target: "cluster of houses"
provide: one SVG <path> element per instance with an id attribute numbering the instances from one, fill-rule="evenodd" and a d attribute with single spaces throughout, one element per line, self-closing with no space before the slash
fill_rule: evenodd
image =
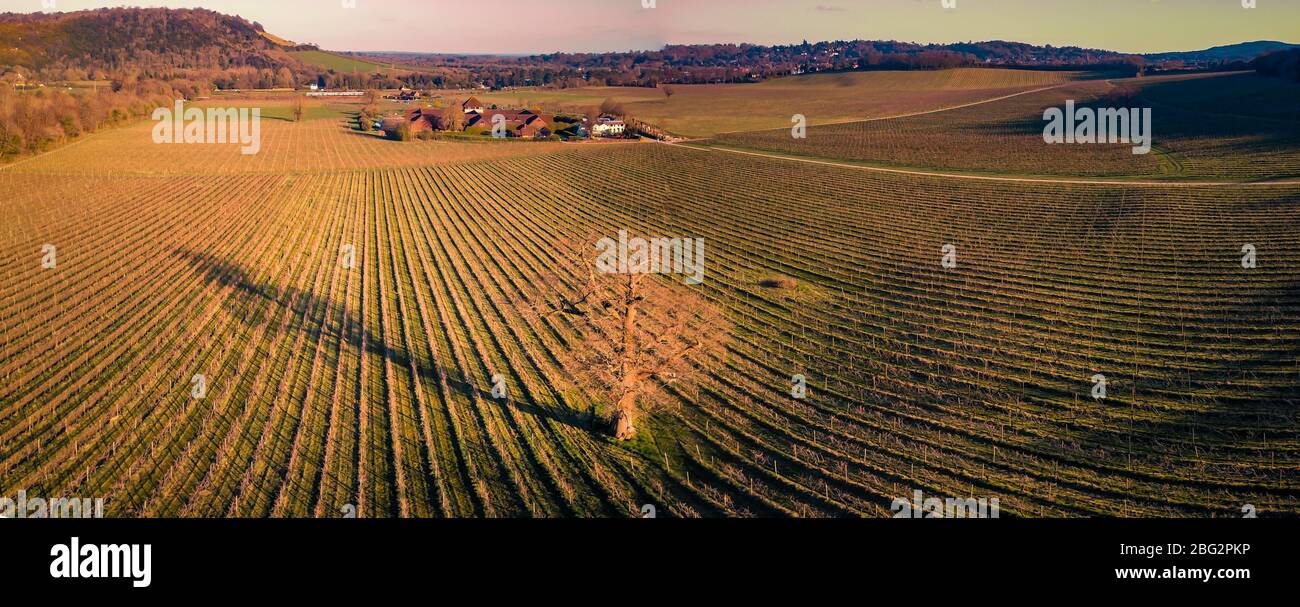
<path id="1" fill-rule="evenodd" d="M 410 135 L 415 136 L 422 132 L 453 130 L 458 126 L 463 130 L 478 129 L 492 133 L 499 127 L 506 137 L 544 139 L 562 130 L 577 137 L 614 137 L 623 135 L 627 129 L 625 123 L 613 116 L 600 116 L 594 124 L 584 124 L 564 123 L 555 116 L 543 115 L 528 109 L 515 110 L 489 109 L 477 98 L 471 97 L 456 107 L 440 109 L 428 108 L 412 108 L 405 111 L 402 117 L 386 119 L 376 126 L 388 133 L 394 133 L 403 125 L 409 125 Z"/>
<path id="2" fill-rule="evenodd" d="M 465 129 L 478 127 L 490 131 L 499 124 L 503 125 L 506 136 L 529 138 L 548 138 L 554 131 L 552 126 L 556 121 L 554 116 L 543 116 L 526 109 L 515 111 L 508 110 L 486 109 L 480 101 L 472 97 L 463 103 L 461 109 L 466 118 Z"/>
<path id="3" fill-rule="evenodd" d="M 422 95 L 419 90 L 407 87 L 402 87 L 399 91 L 391 95 L 385 96 L 385 99 L 396 100 L 396 101 L 405 102 L 415 101 L 420 99 Z"/>

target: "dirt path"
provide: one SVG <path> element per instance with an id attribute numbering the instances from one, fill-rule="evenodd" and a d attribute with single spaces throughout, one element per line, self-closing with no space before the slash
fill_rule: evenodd
<path id="1" fill-rule="evenodd" d="M 664 143 L 692 149 L 737 154 L 876 172 L 959 179 L 1002 182 L 1085 185 L 1110 185 L 1156 187 L 1223 187 L 1227 186 L 1250 187 L 1293 186 L 1300 185 L 1300 180 L 1255 181 L 1247 182 L 1219 181 L 1157 181 L 1071 178 L 990 176 L 911 169 L 889 168 L 777 154 L 718 147 Z"/>

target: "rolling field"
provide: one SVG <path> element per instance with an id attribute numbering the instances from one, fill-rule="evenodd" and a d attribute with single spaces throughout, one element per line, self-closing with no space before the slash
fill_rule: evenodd
<path id="1" fill-rule="evenodd" d="M 1234 179 L 1300 179 L 1300 84 L 1249 74 L 1234 74 L 1218 77 L 1153 80 L 1139 86 L 1143 102 L 1151 106 L 1156 119 L 1156 144 L 1167 148 L 1184 175 L 1219 177 Z"/>
<path id="2" fill-rule="evenodd" d="M 341 121 L 322 118 L 296 123 L 289 121 L 287 107 L 266 113 L 260 126 L 262 139 L 260 152 L 243 156 L 235 145 L 156 145 L 152 143 L 152 123 L 145 123 L 108 131 L 80 141 L 57 152 L 20 161 L 19 170 L 65 175 L 178 175 L 198 173 L 243 173 L 286 174 L 332 170 L 424 165 L 519 155 L 560 149 L 563 144 L 550 142 L 498 142 L 485 137 L 481 143 L 457 144 L 435 141 L 414 141 L 395 145 L 379 135 L 352 130 Z M 322 112 L 333 112 L 321 107 Z"/>
<path id="3" fill-rule="evenodd" d="M 781 78 L 753 84 L 671 85 L 674 95 L 667 98 L 661 89 L 622 87 L 595 87 L 561 90 L 519 90 L 494 93 L 468 92 L 486 103 L 520 106 L 539 101 L 576 110 L 597 106 L 610 97 L 623 104 L 629 115 L 687 137 L 709 137 L 719 133 L 789 127 L 792 114 L 805 114 L 810 125 L 902 114 L 949 107 L 1064 83 L 1081 75 L 1077 73 L 968 68 L 928 71 L 892 71 L 819 74 Z"/>
<path id="4" fill-rule="evenodd" d="M 1003 516 L 1237 516 L 1248 502 L 1263 515 L 1300 514 L 1300 223 L 1300 186 L 1182 188 L 1000 183 L 885 174 L 654 144 L 618 145 L 393 143 L 350 133 L 328 120 L 295 123 L 263 121 L 263 152 L 248 158 L 227 147 L 153 145 L 145 127 L 119 129 L 0 171 L 0 494 L 105 495 L 110 516 L 338 516 L 350 504 L 363 516 L 635 516 L 649 502 L 664 516 L 889 516 L 891 499 L 913 495 L 999 497 Z M 532 286 L 575 279 L 555 273 L 557 243 L 621 229 L 706 239 L 709 277 L 696 290 L 725 313 L 733 330 L 726 354 L 696 362 L 708 379 L 695 389 L 665 387 L 670 400 L 629 444 L 603 438 L 588 412 L 598 399 L 577 386 L 561 354 L 581 332 L 584 317 L 527 315 L 521 301 Z M 489 393 L 493 374 L 504 374 L 512 396 L 503 403 Z M 789 397 L 793 374 L 808 376 L 808 399 Z M 1259 266 L 1247 271 L 1240 262 L 1244 243 L 1258 247 Z M 42 244 L 58 246 L 58 267 L 42 268 Z M 1089 397 L 1097 373 L 1109 380 L 1106 400 Z M 958 267 L 940 266 L 946 243 L 958 247 Z M 193 399 L 191 377 L 205 375 L 207 396 Z M 356 247 L 356 267 L 339 262 L 345 245 Z M 774 277 L 794 279 L 798 288 L 769 287 Z"/>
<path id="5" fill-rule="evenodd" d="M 888 166 L 995 174 L 1226 180 L 1294 179 L 1300 176 L 1300 122 L 1297 118 L 1296 85 L 1250 75 L 1222 75 L 1196 78 L 1177 77 L 1119 81 L 1140 91 L 1136 106 L 1152 108 L 1154 149 L 1147 155 L 1133 155 L 1131 145 L 1049 145 L 1043 142 L 1043 109 L 1064 106 L 1067 100 L 1103 108 L 1112 85 L 1103 81 L 1089 81 L 944 112 L 893 119 L 850 122 L 809 128 L 805 139 L 792 138 L 790 128 L 718 135 L 712 144 L 812 157 L 838 159 Z"/>

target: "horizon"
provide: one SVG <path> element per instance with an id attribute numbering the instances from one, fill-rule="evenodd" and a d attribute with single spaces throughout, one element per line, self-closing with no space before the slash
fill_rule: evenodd
<path id="1" fill-rule="evenodd" d="M 605 54 L 651 52 L 661 51 L 668 46 L 705 46 L 728 45 L 791 46 L 800 43 L 762 44 L 747 42 L 719 42 L 715 43 L 701 42 L 678 45 L 674 44 L 656 48 L 628 49 L 621 51 L 552 51 L 537 53 L 456 52 L 452 51 L 413 51 L 382 49 L 333 49 L 321 47 L 322 51 L 338 53 L 351 53 L 359 55 L 389 54 L 396 55 L 465 57 L 525 57 L 548 54 L 566 53 L 571 54 Z M 1250 39 L 1236 42 L 1200 48 L 1154 51 L 1142 53 L 1124 53 L 1120 51 L 1113 51 L 1119 54 L 1142 55 L 1160 55 L 1189 52 L 1196 52 L 1248 44 L 1273 43 L 1300 46 L 1300 43 L 1282 40 Z M 826 40 L 807 40 L 809 44 L 836 42 L 892 42 L 921 45 L 954 43 L 935 43 L 923 41 L 883 39 L 830 39 Z M 981 44 L 1002 42 L 1019 44 L 1024 42 L 1017 40 L 995 39 L 960 41 L 969 44 Z M 1110 51 L 1114 49 L 1083 47 L 1073 45 L 1049 45 L 1055 48 L 1064 48 L 1073 47 L 1099 51 Z"/>
<path id="2" fill-rule="evenodd" d="M 1300 3 L 1277 6 L 1264 2 L 1252 9 L 1242 8 L 1240 0 L 1187 0 L 1183 2 L 1096 0 L 1085 6 L 1065 0 L 956 0 L 956 9 L 943 9 L 938 0 L 654 0 L 655 8 L 642 8 L 642 0 L 551 0 L 539 11 L 537 3 L 525 0 L 497 0 L 487 3 L 497 15 L 484 15 L 478 6 L 465 4 L 437 5 L 416 0 L 337 0 L 333 1 L 283 0 L 271 6 L 255 0 L 196 1 L 190 0 L 117 1 L 55 0 L 54 13 L 120 7 L 204 8 L 260 23 L 267 32 L 292 41 L 339 52 L 517 56 L 553 53 L 596 53 L 657 50 L 669 45 L 750 44 L 769 46 L 840 40 L 890 40 L 923 44 L 946 44 L 1003 40 L 1042 46 L 1069 46 L 1131 54 L 1151 54 L 1200 50 L 1255 41 L 1292 42 L 1300 38 Z M 0 11 L 21 13 L 43 12 L 40 0 L 2 0 Z M 495 32 L 463 25 L 485 23 L 489 19 L 502 24 Z M 574 27 L 574 19 L 601 24 L 595 27 Z M 1148 29 L 1148 23 L 1169 23 L 1167 27 Z M 503 17 L 528 12 L 527 20 Z"/>

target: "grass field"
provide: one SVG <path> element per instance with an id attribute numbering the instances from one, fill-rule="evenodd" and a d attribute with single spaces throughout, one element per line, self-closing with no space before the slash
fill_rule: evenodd
<path id="1" fill-rule="evenodd" d="M 335 121 L 267 122 L 261 154 L 242 158 L 233 147 L 155 145 L 146 126 L 118 129 L 0 171 L 0 494 L 103 495 L 112 516 L 337 516 L 351 503 L 362 516 L 634 516 L 648 502 L 664 516 L 887 516 L 892 498 L 912 494 L 999 497 L 1003 516 L 1238 516 L 1247 502 L 1262 514 L 1300 514 L 1300 429 L 1294 417 L 1300 374 L 1300 186 L 1182 188 L 1000 183 L 884 174 L 655 144 L 615 145 L 396 143 L 349 132 Z M 603 438 L 586 411 L 597 397 L 577 387 L 560 354 L 583 328 L 584 317 L 526 315 L 519 304 L 528 288 L 553 280 L 557 241 L 625 229 L 707 239 L 709 279 L 695 289 L 729 317 L 733 339 L 724 355 L 696 362 L 707 378 L 698 388 L 666 391 L 670 401 L 629 445 Z M 512 388 L 509 402 L 491 399 L 489 377 L 500 372 Z M 810 397 L 790 399 L 792 374 L 808 376 Z M 1088 396 L 1097 372 L 1109 378 L 1106 401 Z M 1259 267 L 1242 269 L 1241 248 L 1258 247 Z M 57 267 L 41 267 L 43 244 L 58 246 Z M 191 398 L 193 375 L 206 375 L 207 398 Z M 940 266 L 946 243 L 958 247 L 958 267 Z M 797 290 L 764 286 L 773 275 L 797 280 Z M 358 251 L 356 268 L 338 263 L 344 244 Z"/>
<path id="2" fill-rule="evenodd" d="M 246 96 L 242 98 L 231 98 L 219 96 L 214 99 L 199 102 L 195 105 L 201 108 L 213 107 L 228 108 L 259 108 L 264 119 L 293 122 L 292 99 L 282 93 L 265 99 Z M 343 120 L 356 113 L 361 106 L 357 103 L 322 101 L 307 99 L 303 101 L 304 109 L 302 121 L 328 120 L 333 121 Z"/>
<path id="3" fill-rule="evenodd" d="M 378 72 L 391 73 L 395 71 L 388 65 L 341 55 L 325 51 L 292 51 L 288 53 L 307 64 L 326 69 L 331 69 L 339 73 L 349 74 L 353 73 L 370 74 Z M 408 69 L 399 71 L 412 71 Z"/>
<path id="4" fill-rule="evenodd" d="M 611 98 L 623 104 L 628 114 L 682 136 L 706 137 L 725 132 L 789 127 L 793 114 L 804 114 L 811 125 L 893 115 L 954 106 L 1064 82 L 1080 77 L 1080 73 L 992 69 L 956 69 L 929 71 L 895 71 L 819 74 L 782 78 L 754 84 L 671 85 L 674 95 L 668 98 L 661 89 L 618 87 L 595 87 L 561 90 L 535 90 L 525 89 L 493 93 L 466 92 L 485 102 L 517 107 L 538 102 L 578 110 L 598 105 Z"/>

